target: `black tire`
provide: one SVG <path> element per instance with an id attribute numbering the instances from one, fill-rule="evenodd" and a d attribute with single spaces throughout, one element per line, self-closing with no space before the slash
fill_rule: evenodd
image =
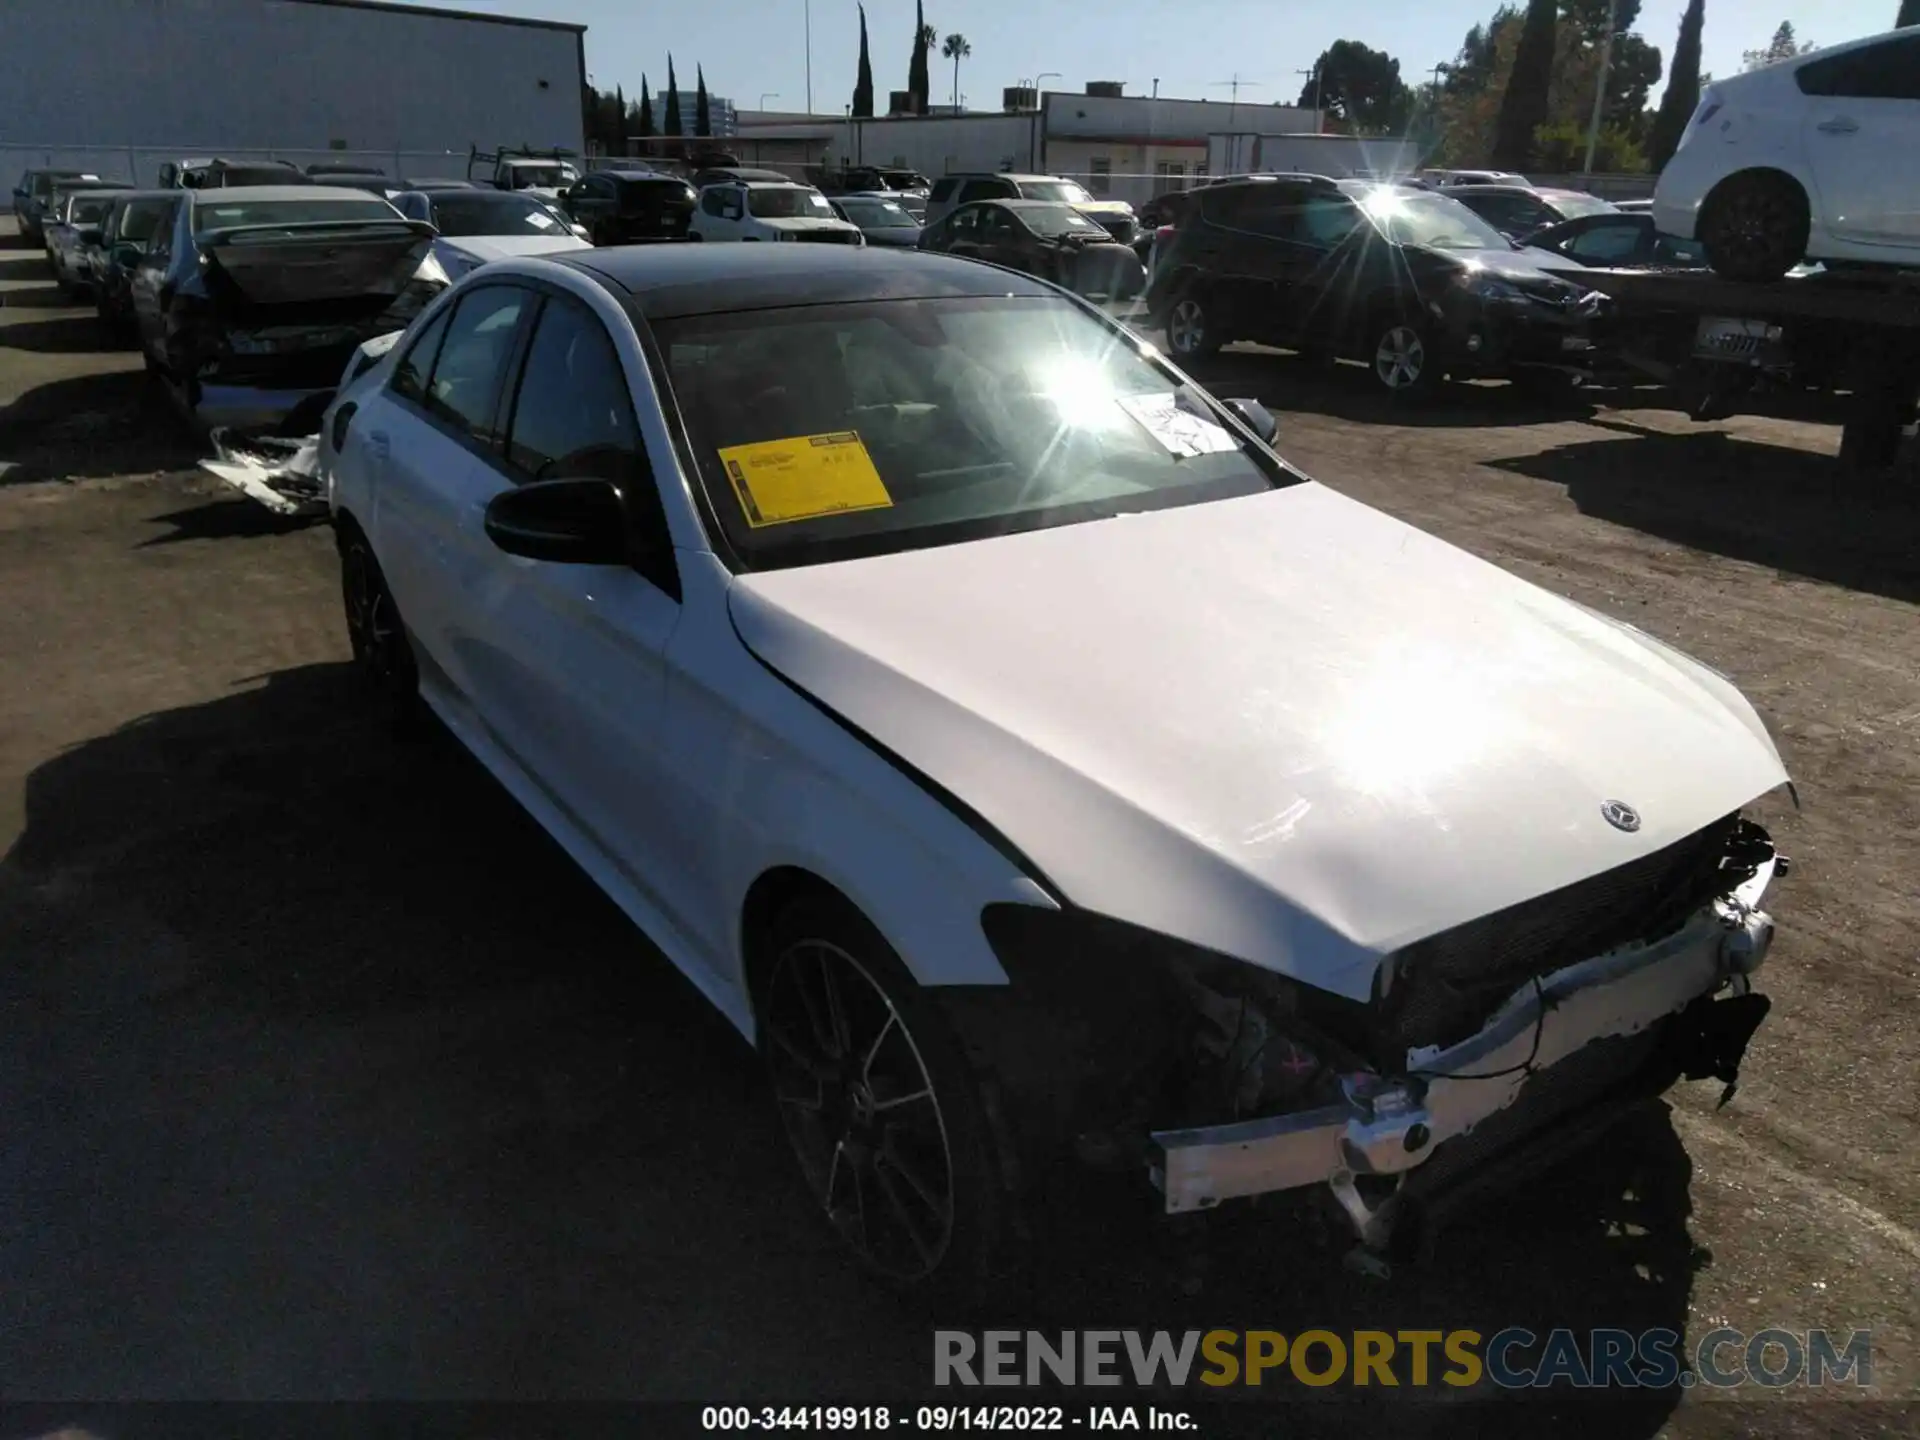
<path id="1" fill-rule="evenodd" d="M 422 715 L 417 664 L 400 614 L 367 537 L 349 520 L 344 520 L 336 536 L 341 559 L 343 605 L 356 668 L 375 697 L 389 727 L 396 735 L 410 736 L 419 732 Z"/>
<path id="2" fill-rule="evenodd" d="M 972 1070 L 944 1015 L 870 923 L 837 896 L 805 896 L 782 909 L 771 926 L 770 961 L 756 997 L 758 1031 L 776 1106 L 809 1196 L 864 1270 L 893 1290 L 972 1308 L 1005 1291 L 1024 1268 L 1012 1221 L 1013 1202 L 995 1157 L 994 1132 Z"/>
<path id="3" fill-rule="evenodd" d="M 1442 364 L 1429 330 L 1418 318 L 1387 310 L 1378 315 L 1368 331 L 1370 340 L 1364 357 L 1376 384 L 1393 397 L 1409 398 L 1431 393 L 1442 379 Z"/>
<path id="4" fill-rule="evenodd" d="M 1797 182 L 1777 171 L 1750 171 L 1730 177 L 1714 189 L 1703 206 L 1697 232 L 1711 268 L 1725 279 L 1764 284 L 1781 278 L 1805 257 L 1810 227 L 1808 198 Z"/>
<path id="5" fill-rule="evenodd" d="M 1205 297 L 1197 289 L 1177 292 L 1166 310 L 1165 327 L 1169 353 L 1178 361 L 1201 359 L 1216 353 L 1223 343 L 1214 317 Z"/>

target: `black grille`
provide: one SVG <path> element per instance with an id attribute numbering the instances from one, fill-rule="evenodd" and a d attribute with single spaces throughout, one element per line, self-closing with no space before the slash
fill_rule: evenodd
<path id="1" fill-rule="evenodd" d="M 1741 821 L 1733 815 L 1651 855 L 1420 942 L 1402 951 L 1384 1008 L 1381 1058 L 1400 1055 L 1406 1047 L 1454 1044 L 1477 1031 L 1505 998 L 1527 981 L 1626 944 L 1656 940 L 1678 929 L 1690 915 L 1744 877 L 1723 868 Z"/>

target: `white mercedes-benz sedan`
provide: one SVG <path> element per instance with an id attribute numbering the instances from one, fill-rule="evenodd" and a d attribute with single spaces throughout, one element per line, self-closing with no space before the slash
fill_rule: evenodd
<path id="1" fill-rule="evenodd" d="M 1630 627 L 1570 603 L 1301 476 L 1268 448 L 1274 422 L 1257 403 L 1214 400 L 1128 331 L 1046 283 L 951 256 L 828 247 L 683 246 L 500 260 L 440 297 L 394 345 L 351 366 L 321 436 L 354 654 L 397 720 L 429 706 L 765 1056 L 773 1098 L 819 1207 L 866 1265 L 892 1282 L 976 1291 L 1012 1267 L 1056 1176 L 1098 1165 L 1178 1214 L 1265 1192 L 1335 1203 L 1370 1261 L 1685 1076 L 1731 1081 L 1768 1002 L 1751 987 L 1773 932 L 1760 895 L 1783 862 L 1743 808 L 1788 780 L 1763 723 L 1727 679 Z"/>

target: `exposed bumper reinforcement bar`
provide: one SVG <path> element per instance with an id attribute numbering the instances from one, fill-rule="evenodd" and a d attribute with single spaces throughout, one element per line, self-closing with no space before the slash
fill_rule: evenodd
<path id="1" fill-rule="evenodd" d="M 1770 917 L 1753 907 L 1772 872 L 1771 862 L 1729 902 L 1718 902 L 1664 941 L 1612 952 L 1562 969 L 1516 991 L 1478 1033 L 1450 1047 L 1411 1051 L 1404 1076 L 1361 1074 L 1345 1077 L 1341 1102 L 1309 1111 L 1199 1128 L 1155 1132 L 1151 1178 L 1164 1194 L 1168 1214 L 1206 1210 L 1230 1198 L 1329 1184 L 1366 1245 L 1381 1244 L 1391 1219 L 1360 1198 L 1355 1177 L 1400 1177 L 1426 1162 L 1439 1148 L 1520 1100 L 1532 1078 L 1598 1040 L 1640 1034 L 1730 983 L 1741 993 L 1764 961 L 1774 929 Z M 1541 1141 L 1549 1142 L 1558 1122 L 1544 1123 Z"/>

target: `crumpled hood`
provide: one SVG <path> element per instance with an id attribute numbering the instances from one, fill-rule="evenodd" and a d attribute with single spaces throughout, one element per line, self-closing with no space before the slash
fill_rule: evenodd
<path id="1" fill-rule="evenodd" d="M 1268 494 L 883 557 L 742 575 L 729 592 L 734 622 L 746 645 L 774 670 L 962 800 L 1010 841 L 1072 902 L 1364 1000 L 1381 954 L 1665 847 L 1785 782 L 1785 770 L 1760 720 L 1729 683 L 1660 644 L 1311 482 Z M 1614 828 L 1601 808 L 1618 799 L 1644 817 L 1636 833 Z"/>

